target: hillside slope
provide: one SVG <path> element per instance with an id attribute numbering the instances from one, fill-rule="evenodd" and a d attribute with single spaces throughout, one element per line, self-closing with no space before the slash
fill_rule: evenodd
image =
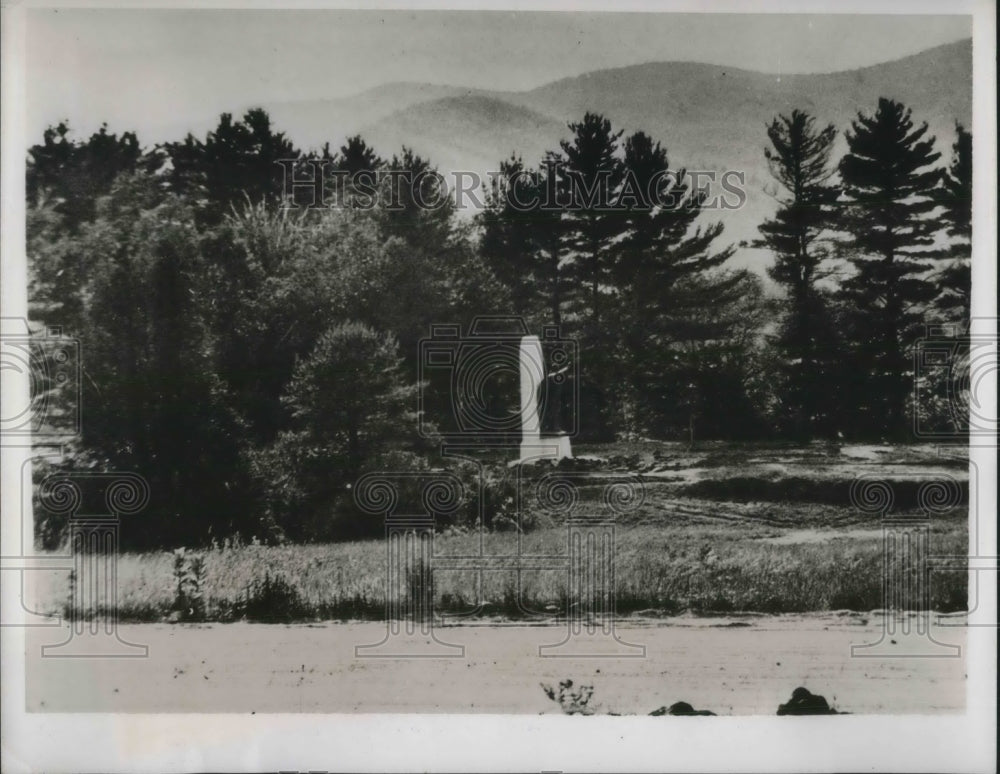
<path id="1" fill-rule="evenodd" d="M 904 59 L 851 71 L 811 75 L 776 75 L 690 62 L 660 62 L 599 71 L 557 81 L 526 92 L 494 92 L 428 84 L 389 84 L 347 99 L 266 105 L 277 125 L 303 147 L 317 148 L 328 138 L 336 147 L 348 133 L 360 132 L 386 157 L 405 144 L 431 159 L 442 171 L 467 170 L 485 174 L 515 152 L 532 164 L 569 133 L 565 125 L 589 111 L 601 112 L 627 133 L 641 129 L 666 145 L 672 166 L 703 170 L 739 170 L 746 175 L 747 204 L 740 210 L 717 213 L 727 226 L 725 238 L 733 243 L 755 238 L 757 224 L 774 209 L 774 200 L 764 189 L 771 181 L 763 154 L 766 124 L 777 114 L 801 108 L 844 131 L 859 111 L 872 112 L 880 96 L 892 97 L 911 107 L 917 121 L 927 121 L 947 160 L 956 121 L 968 125 L 971 120 L 971 39 L 930 49 Z M 743 248 L 732 263 L 762 270 L 768 257 Z"/>

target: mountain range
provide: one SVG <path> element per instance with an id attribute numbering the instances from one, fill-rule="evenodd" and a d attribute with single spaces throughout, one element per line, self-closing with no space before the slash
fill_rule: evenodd
<path id="1" fill-rule="evenodd" d="M 874 113 L 879 96 L 891 97 L 911 108 L 916 123 L 928 122 L 944 164 L 950 157 L 956 122 L 970 126 L 972 103 L 972 41 L 965 40 L 936 47 L 899 60 L 854 70 L 824 74 L 770 74 L 717 65 L 683 62 L 658 62 L 591 72 L 521 92 L 491 91 L 422 83 L 390 83 L 348 98 L 265 103 L 276 126 L 303 148 L 317 148 L 327 141 L 337 148 L 349 134 L 359 133 L 384 156 L 392 156 L 404 144 L 430 159 L 444 173 L 462 169 L 485 174 L 515 152 L 531 165 L 570 134 L 566 123 L 581 119 L 586 111 L 602 113 L 627 134 L 641 129 L 666 146 L 672 167 L 712 171 L 735 170 L 745 172 L 746 205 L 740 209 L 710 214 L 726 222 L 724 240 L 736 243 L 755 238 L 757 224 L 775 208 L 764 151 L 767 144 L 766 125 L 777 115 L 799 108 L 840 129 L 836 156 L 847 147 L 842 135 L 859 112 Z M 741 248 L 731 263 L 763 270 L 770 258 L 755 249 Z"/>

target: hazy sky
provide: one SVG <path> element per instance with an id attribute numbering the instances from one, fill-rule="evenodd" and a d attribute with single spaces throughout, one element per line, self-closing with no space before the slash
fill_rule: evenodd
<path id="1" fill-rule="evenodd" d="M 891 16 L 666 14 L 356 11 L 187 11 L 47 10 L 28 14 L 28 139 L 39 137 L 44 126 L 67 117 L 78 132 L 90 132 L 104 119 L 113 130 L 137 129 L 144 144 L 162 139 L 165 130 L 174 135 L 178 126 L 202 130 L 224 110 L 235 110 L 257 102 L 345 96 L 392 81 L 418 81 L 517 91 L 587 71 L 653 61 L 698 61 L 776 73 L 831 72 L 879 63 L 971 36 L 971 16 Z"/>

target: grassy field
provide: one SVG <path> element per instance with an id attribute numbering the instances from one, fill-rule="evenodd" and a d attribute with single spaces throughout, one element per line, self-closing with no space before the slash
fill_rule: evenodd
<path id="1" fill-rule="evenodd" d="M 942 460 L 933 450 L 916 447 L 737 447 L 717 445 L 693 452 L 678 444 L 634 444 L 577 450 L 578 455 L 599 454 L 613 462 L 579 488 L 583 511 L 598 499 L 610 467 L 641 477 L 646 502 L 616 525 L 615 597 L 619 614 L 672 615 L 687 611 L 706 614 L 740 612 L 784 613 L 841 610 L 869 611 L 883 607 L 882 588 L 886 571 L 880 517 L 852 506 L 847 493 L 858 474 L 883 475 L 893 484 L 895 516 L 921 517 L 916 494 L 920 482 L 944 476 L 967 488 L 967 475 L 962 460 Z M 125 621 L 196 620 L 243 620 L 276 621 L 380 618 L 385 610 L 386 544 L 381 540 L 318 545 L 227 545 L 177 556 L 169 552 L 120 555 L 118 565 L 118 616 Z M 489 615 L 520 618 L 564 616 L 568 603 L 567 528 L 550 518 L 528 533 L 444 531 L 434 537 L 435 560 L 425 582 L 417 571 L 404 581 L 401 593 L 413 592 L 429 583 L 435 611 L 445 615 Z M 935 511 L 930 522 L 930 554 L 960 556 L 968 553 L 967 505 Z M 930 584 L 930 607 L 942 613 L 966 609 L 966 573 L 933 572 Z M 71 582 L 65 574 L 39 573 L 47 579 L 36 590 L 36 610 L 65 613 Z M 491 556 L 488 569 L 456 568 L 457 564 L 474 565 L 479 555 Z M 518 571 L 518 552 L 537 568 Z M 541 563 L 537 556 L 557 557 Z"/>

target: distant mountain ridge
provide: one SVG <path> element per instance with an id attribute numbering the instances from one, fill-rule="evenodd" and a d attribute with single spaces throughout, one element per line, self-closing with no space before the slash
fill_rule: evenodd
<path id="1" fill-rule="evenodd" d="M 854 70 L 826 74 L 776 75 L 717 65 L 682 62 L 658 62 L 592 72 L 559 80 L 525 92 L 490 91 L 443 85 L 391 83 L 348 98 L 265 104 L 275 123 L 301 147 L 318 149 L 327 140 L 336 148 L 347 135 L 360 132 L 383 156 L 392 156 L 404 144 L 430 159 L 441 171 L 468 170 L 484 174 L 515 152 L 529 164 L 537 164 L 546 149 L 555 149 L 569 134 L 565 124 L 580 119 L 586 111 L 602 113 L 627 134 L 641 129 L 666 146 L 672 166 L 703 170 L 739 170 L 746 174 L 747 205 L 740 210 L 717 213 L 727 226 L 724 240 L 736 242 L 755 238 L 757 224 L 774 209 L 774 199 L 763 190 L 771 181 L 763 153 L 767 140 L 765 126 L 775 115 L 799 108 L 814 114 L 818 122 L 834 124 L 841 133 L 838 153 L 844 148 L 843 133 L 858 112 L 872 113 L 880 96 L 895 98 L 911 108 L 916 122 L 927 122 L 946 163 L 954 137 L 954 123 L 970 124 L 972 100 L 972 39 L 940 46 L 897 60 Z M 761 270 L 768 260 L 758 252 L 744 249 L 732 262 Z"/>

